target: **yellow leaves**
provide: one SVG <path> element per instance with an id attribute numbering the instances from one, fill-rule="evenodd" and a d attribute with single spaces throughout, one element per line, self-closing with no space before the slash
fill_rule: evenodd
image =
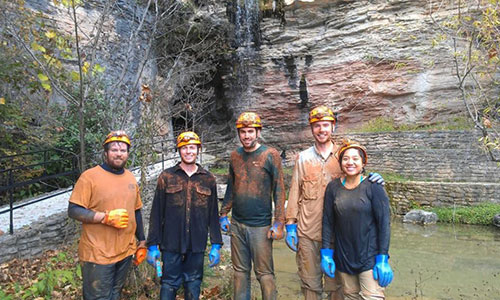
<path id="1" fill-rule="evenodd" d="M 31 48 L 35 51 L 39 51 L 45 54 L 46 50 L 45 48 L 34 41 L 31 44 Z"/>
<path id="2" fill-rule="evenodd" d="M 104 72 L 105 71 L 105 67 L 101 66 L 102 65 L 95 63 L 92 67 L 92 75 L 94 76 L 99 73 L 99 74 Z M 91 66 L 89 62 L 87 61 L 85 61 L 82 66 L 82 73 L 84 74 L 88 74 L 88 70 L 89 71 Z"/>
<path id="3" fill-rule="evenodd" d="M 76 82 L 80 80 L 80 76 L 78 72 L 74 71 L 71 71 L 71 74 L 70 74 L 72 81 Z"/>
<path id="4" fill-rule="evenodd" d="M 56 33 L 54 31 L 50 30 L 45 32 L 45 36 L 49 39 L 54 39 L 56 37 Z"/>
<path id="5" fill-rule="evenodd" d="M 53 0 L 54 5 L 56 5 L 57 6 L 62 4 L 63 6 L 67 7 L 78 6 L 82 4 L 82 0 Z"/>
<path id="6" fill-rule="evenodd" d="M 41 84 L 44 89 L 49 92 L 51 92 L 51 87 L 50 83 L 46 82 L 47 83 L 43 83 Z"/>
<path id="7" fill-rule="evenodd" d="M 97 74 L 101 74 L 105 71 L 105 67 L 103 67 L 99 64 L 95 64 L 93 68 L 93 70 L 92 75 L 95 76 Z"/>
<path id="8" fill-rule="evenodd" d="M 5 105 L 6 103 L 6 101 L 4 97 L 0 97 L 0 105 Z"/>
<path id="9" fill-rule="evenodd" d="M 432 39 L 432 47 L 435 47 L 447 39 L 447 36 L 444 34 L 440 34 L 435 37 L 437 38 Z"/>
<path id="10" fill-rule="evenodd" d="M 90 63 L 86 61 L 85 61 L 82 67 L 82 72 L 85 74 L 87 74 L 90 66 Z"/>
<path id="11" fill-rule="evenodd" d="M 42 88 L 49 92 L 51 92 L 51 87 L 49 79 L 45 74 L 41 73 L 40 72 L 37 76 L 41 82 Z"/>
<path id="12" fill-rule="evenodd" d="M 40 74 L 39 72 L 38 77 L 40 80 L 40 81 L 45 82 L 43 81 L 48 81 L 49 79 L 47 76 L 41 73 Z"/>

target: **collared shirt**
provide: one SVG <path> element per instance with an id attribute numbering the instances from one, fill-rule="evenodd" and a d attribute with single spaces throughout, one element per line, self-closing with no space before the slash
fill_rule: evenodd
<path id="1" fill-rule="evenodd" d="M 297 220 L 299 237 L 304 236 L 312 240 L 321 241 L 322 220 L 323 212 L 324 193 L 327 185 L 332 179 L 340 177 L 341 173 L 340 167 L 337 159 L 334 154 L 339 146 L 334 145 L 331 153 L 325 158 L 321 155 L 315 145 L 301 152 L 296 160 L 290 188 L 286 213 L 286 217 L 287 221 L 292 219 Z"/>
<path id="2" fill-rule="evenodd" d="M 160 245 L 160 250 L 177 253 L 198 252 L 204 252 L 206 247 L 208 232 L 212 244 L 222 244 L 222 238 L 219 225 L 216 181 L 213 175 L 198 165 L 198 169 L 190 178 L 178 164 L 162 172 L 159 177 L 151 211 L 149 231 L 147 245 Z"/>
<path id="3" fill-rule="evenodd" d="M 267 226 L 271 224 L 272 212 L 272 201 L 274 201 L 275 209 L 274 216 L 276 221 L 284 223 L 284 213 L 285 191 L 283 180 L 283 175 L 280 156 L 277 150 L 273 148 L 262 145 L 253 152 L 247 152 L 241 147 L 231 153 L 228 182 L 223 204 L 221 210 L 221 214 L 227 214 L 232 208 L 232 217 L 237 221 L 248 226 Z"/>

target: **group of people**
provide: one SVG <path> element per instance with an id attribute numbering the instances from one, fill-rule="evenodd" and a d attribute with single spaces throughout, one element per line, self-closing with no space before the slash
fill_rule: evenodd
<path id="1" fill-rule="evenodd" d="M 383 186 L 384 182 L 379 174 L 364 175 L 364 168 L 368 159 L 366 149 L 355 141 L 345 140 L 340 143 L 332 141 L 336 120 L 332 110 L 325 106 L 318 106 L 308 114 L 314 145 L 299 154 L 296 160 L 285 213 L 286 192 L 284 186 L 281 157 L 276 149 L 260 144 L 259 139 L 262 128 L 261 118 L 254 112 L 243 112 L 235 122 L 241 146 L 231 153 L 227 186 L 222 206 L 219 212 L 215 177 L 196 162 L 203 143 L 197 134 L 190 131 L 181 133 L 176 140 L 181 162 L 160 173 L 153 199 L 147 241 L 144 232 L 141 210 L 142 204 L 138 185 L 133 175 L 125 167 L 131 145 L 129 136 L 123 131 L 111 132 L 104 141 L 104 163 L 82 173 L 75 186 L 69 201 L 68 216 L 82 222 L 82 229 L 78 252 L 82 267 L 83 299 L 119 299 L 130 264 L 138 265 L 144 260 L 156 267 L 161 278 L 160 299 L 175 299 L 178 289 L 183 286 L 185 299 L 199 299 L 207 241 L 210 236 L 209 267 L 219 264 L 222 239 L 221 231 L 230 234 L 233 272 L 233 300 L 249 300 L 251 296 L 251 266 L 261 287 L 262 299 L 277 299 L 277 292 L 272 253 L 272 241 L 284 238 L 286 229 L 286 243 L 295 253 L 302 291 L 305 299 L 321 299 L 324 292 L 329 299 L 384 299 L 384 288 L 392 281 L 393 273 L 388 263 L 390 228 L 389 202 Z"/>

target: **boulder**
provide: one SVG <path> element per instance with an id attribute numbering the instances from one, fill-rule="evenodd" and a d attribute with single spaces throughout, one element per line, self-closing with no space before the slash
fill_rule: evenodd
<path id="1" fill-rule="evenodd" d="M 405 223 L 412 223 L 416 224 L 427 225 L 436 224 L 438 218 L 436 214 L 432 212 L 428 212 L 423 210 L 412 210 L 406 214 L 403 219 L 404 224 Z"/>
<path id="2" fill-rule="evenodd" d="M 493 221 L 493 225 L 494 225 L 500 228 L 500 214 L 498 214 L 494 216 Z"/>

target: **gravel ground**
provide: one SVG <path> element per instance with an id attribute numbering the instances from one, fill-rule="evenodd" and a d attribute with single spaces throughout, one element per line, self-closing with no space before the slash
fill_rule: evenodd
<path id="1" fill-rule="evenodd" d="M 48 196 L 60 193 L 62 194 L 49 198 L 33 204 L 16 209 L 13 212 L 13 219 L 14 231 L 29 225 L 43 218 L 65 211 L 68 205 L 68 201 L 72 191 L 72 187 L 60 190 L 33 198 L 16 202 L 14 206 L 38 199 L 45 198 Z M 10 213 L 8 212 L 0 214 L 0 230 L 6 233 L 9 231 L 10 217 Z M 147 168 L 148 178 L 159 176 L 158 175 L 162 169 L 162 163 L 158 163 Z M 140 178 L 140 174 L 139 170 L 132 170 L 138 181 Z M 4 211 L 10 207 L 8 205 L 0 207 L 0 211 Z M 165 168 L 166 168 L 175 163 L 171 160 L 170 163 L 165 162 Z"/>

